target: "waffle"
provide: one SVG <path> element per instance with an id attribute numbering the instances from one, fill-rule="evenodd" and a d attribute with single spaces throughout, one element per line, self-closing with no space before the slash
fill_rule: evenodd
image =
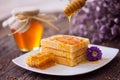
<path id="1" fill-rule="evenodd" d="M 52 48 L 59 50 L 70 52 L 73 53 L 71 52 L 75 52 L 82 48 L 83 48 L 87 47 L 89 43 L 89 39 L 80 37 L 73 36 L 67 35 L 57 35 L 47 38 L 41 40 L 41 46 Z"/>
<path id="2" fill-rule="evenodd" d="M 55 55 L 55 59 L 57 63 L 69 66 L 74 66 L 78 64 L 84 60 L 86 60 L 86 53 L 89 42 L 89 39 L 80 37 L 73 36 L 67 35 L 57 35 L 47 38 L 41 40 L 41 52 L 46 53 L 53 53 Z"/>

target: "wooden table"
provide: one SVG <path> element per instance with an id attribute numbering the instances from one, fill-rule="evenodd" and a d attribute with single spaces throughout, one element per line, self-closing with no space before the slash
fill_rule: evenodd
<path id="1" fill-rule="evenodd" d="M 120 80 L 120 51 L 118 54 L 115 59 L 110 62 L 110 63 L 103 67 L 97 70 L 86 74 L 73 76 L 64 77 L 62 76 L 52 76 L 48 75 L 40 74 L 26 70 L 22 68 L 21 68 L 13 63 L 12 60 L 13 59 L 19 56 L 25 54 L 23 53 L 18 49 L 12 36 L 7 37 L 9 36 L 6 35 L 10 32 L 8 28 L 3 29 L 0 24 L 0 80 Z M 55 23 L 60 29 L 59 32 L 49 28 L 49 30 L 46 26 L 45 31 L 43 35 L 43 39 L 45 37 L 51 36 L 49 35 L 59 34 L 57 33 L 67 34 L 67 28 L 65 26 L 67 25 L 64 20 L 62 23 L 61 21 L 59 21 Z M 110 47 L 119 48 L 120 50 L 120 41 L 112 41 L 110 42 L 104 42 L 103 44 L 103 42 L 98 45 L 108 46 Z M 1 25 L 1 21 L 0 23 Z"/>

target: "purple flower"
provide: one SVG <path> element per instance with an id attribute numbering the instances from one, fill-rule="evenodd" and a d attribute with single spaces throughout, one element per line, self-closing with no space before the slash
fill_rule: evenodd
<path id="1" fill-rule="evenodd" d="M 97 47 L 95 46 L 93 46 L 87 49 L 87 59 L 90 61 L 94 61 L 98 60 L 102 58 L 102 54 L 101 50 Z"/>

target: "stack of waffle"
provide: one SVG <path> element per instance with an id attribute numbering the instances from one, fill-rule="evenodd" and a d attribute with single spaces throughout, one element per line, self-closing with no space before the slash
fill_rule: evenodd
<path id="1" fill-rule="evenodd" d="M 80 37 L 73 36 L 67 35 L 57 35 L 44 39 L 41 40 L 41 52 L 48 53 L 52 53 L 56 56 L 55 57 L 57 63 L 69 66 L 74 66 L 78 64 L 84 60 L 86 60 L 86 52 L 88 47 L 89 41 L 89 39 Z"/>

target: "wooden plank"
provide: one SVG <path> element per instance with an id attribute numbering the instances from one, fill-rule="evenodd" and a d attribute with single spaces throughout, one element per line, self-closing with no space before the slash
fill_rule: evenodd
<path id="1" fill-rule="evenodd" d="M 6 37 L 2 40 L 0 40 L 0 48 L 1 46 L 0 51 L 0 56 L 5 55 L 6 54 L 14 48 L 16 47 L 16 44 L 15 44 L 13 39 L 10 37 Z M 12 43 L 12 44 L 11 45 L 11 43 Z"/>
<path id="2" fill-rule="evenodd" d="M 21 52 L 16 49 L 11 50 L 8 54 L 6 54 L 1 57 L 0 58 L 0 63 L 2 67 L 0 70 L 1 74 L 0 72 L 0 77 L 2 75 L 11 69 L 16 66 L 16 64 L 15 66 L 12 62 L 12 59 L 19 56 L 21 53 Z"/>

